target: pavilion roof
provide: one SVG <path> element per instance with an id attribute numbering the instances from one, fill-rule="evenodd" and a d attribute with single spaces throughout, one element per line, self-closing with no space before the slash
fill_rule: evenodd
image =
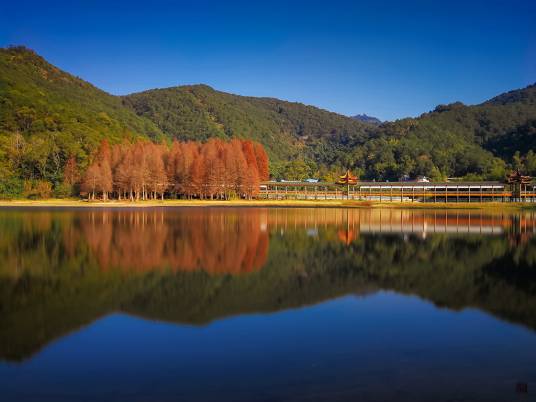
<path id="1" fill-rule="evenodd" d="M 531 176 L 523 175 L 521 174 L 519 170 L 517 170 L 507 175 L 506 180 L 508 184 L 517 183 L 526 184 L 531 182 L 532 178 Z"/>
<path id="2" fill-rule="evenodd" d="M 345 174 L 340 176 L 339 175 L 339 180 L 336 182 L 339 184 L 356 184 L 358 180 L 357 176 L 352 175 L 348 169 Z"/>

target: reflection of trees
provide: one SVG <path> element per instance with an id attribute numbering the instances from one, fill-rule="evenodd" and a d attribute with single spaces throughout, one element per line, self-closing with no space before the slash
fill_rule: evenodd
<path id="1" fill-rule="evenodd" d="M 536 330 L 536 238 L 530 237 L 524 243 L 513 245 L 506 235 L 432 234 L 424 238 L 418 233 L 403 236 L 389 232 L 363 232 L 351 239 L 340 236 L 348 226 L 339 210 L 268 210 L 258 209 L 228 210 L 210 209 L 144 210 L 14 213 L 0 215 L 0 358 L 19 359 L 29 356 L 49 341 L 112 311 L 123 311 L 153 319 L 200 324 L 233 314 L 272 311 L 309 304 L 347 294 L 366 294 L 377 289 L 389 289 L 408 294 L 415 294 L 440 306 L 456 309 L 472 306 Z M 368 211 L 354 215 L 354 228 L 358 219 L 368 222 Z M 232 274 L 245 272 L 249 275 L 213 275 L 217 273 Z M 417 210 L 413 219 L 431 219 L 419 215 Z M 509 217 L 503 217 L 504 222 L 513 222 Z"/>
<path id="2" fill-rule="evenodd" d="M 0 272 L 10 272 L 14 275 L 37 270 L 41 267 L 60 264 L 63 259 L 77 260 L 83 252 L 89 252 L 89 257 L 95 259 L 101 270 L 120 269 L 131 272 L 156 270 L 187 271 L 201 270 L 214 274 L 237 274 L 251 272 L 261 269 L 267 258 L 269 240 L 266 224 L 266 212 L 247 210 L 243 211 L 218 209 L 192 209 L 177 211 L 159 209 L 135 211 L 131 210 L 116 211 L 48 212 L 22 213 L 0 216 L 0 222 L 3 226 L 3 235 L 0 239 L 0 257 L 4 263 Z"/>

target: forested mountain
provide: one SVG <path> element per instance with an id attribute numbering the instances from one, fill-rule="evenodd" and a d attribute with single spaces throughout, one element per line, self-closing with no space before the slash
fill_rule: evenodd
<path id="1" fill-rule="evenodd" d="M 479 105 L 469 106 L 459 103 L 437 106 L 435 110 L 417 117 L 379 124 L 373 121 L 364 122 L 356 118 L 349 118 L 312 107 L 273 99 L 246 97 L 222 93 L 204 85 L 152 90 L 124 97 L 124 103 L 141 115 L 152 120 L 165 132 L 182 139 L 215 136 L 230 136 L 249 137 L 264 144 L 272 157 L 272 167 L 273 175 L 294 179 L 318 175 L 331 179 L 337 172 L 349 167 L 365 178 L 394 180 L 403 175 L 427 175 L 439 180 L 449 176 L 466 176 L 473 178 L 502 179 L 510 163 L 536 174 L 536 160 L 530 151 L 534 148 L 533 134 L 536 116 L 536 86 L 506 93 Z M 516 151 L 520 151 L 521 156 L 513 160 Z"/>
<path id="2" fill-rule="evenodd" d="M 536 142 L 534 138 L 536 122 L 536 86 L 532 85 L 526 88 L 500 95 L 479 105 L 467 106 L 459 102 L 447 105 L 438 105 L 433 112 L 426 113 L 417 118 L 410 118 L 384 124 L 379 127 L 374 138 L 363 147 L 354 148 L 350 162 L 369 177 L 394 178 L 402 174 L 426 174 L 435 178 L 447 176 L 465 176 L 469 178 L 479 178 L 500 179 L 504 177 L 505 169 L 520 168 L 530 174 L 536 174 L 536 159 L 534 153 Z"/>
<path id="3" fill-rule="evenodd" d="M 269 155 L 272 176 L 276 178 L 299 179 L 314 177 L 331 181 L 345 168 L 350 168 L 362 178 L 381 180 L 394 180 L 403 175 L 426 175 L 438 180 L 452 176 L 480 179 L 502 179 L 509 168 L 520 168 L 529 174 L 536 175 L 536 157 L 533 151 L 536 145 L 536 85 L 505 93 L 479 105 L 467 106 L 460 103 L 441 105 L 419 117 L 378 124 L 368 123 L 310 106 L 269 98 L 244 97 L 217 91 L 205 85 L 185 86 L 151 90 L 122 97 L 113 96 L 80 79 L 58 69 L 30 50 L 23 47 L 0 48 L 0 195 L 5 196 L 21 196 L 24 186 L 31 188 L 38 183 L 50 183 L 55 190 L 62 181 L 66 162 L 72 155 L 83 172 L 101 140 L 105 138 L 112 144 L 136 138 L 146 138 L 158 141 L 175 139 L 201 141 L 215 137 L 223 139 L 234 137 L 254 140 L 264 145 Z"/>
<path id="4" fill-rule="evenodd" d="M 60 70 L 32 51 L 22 47 L 0 49 L 0 129 L 4 132 L 18 132 L 30 135 L 40 135 L 44 134 L 48 137 L 57 137 L 67 145 L 81 148 L 95 146 L 104 138 L 115 141 L 134 134 L 157 138 L 163 134 L 151 121 L 141 118 L 123 106 L 120 98 L 111 95 L 78 78 Z"/>
<path id="5" fill-rule="evenodd" d="M 295 157 L 314 157 L 313 149 L 330 142 L 343 142 L 349 138 L 364 140 L 370 135 L 370 126 L 338 114 L 313 107 L 272 98 L 260 98 L 240 96 L 217 91 L 206 85 L 192 85 L 161 89 L 156 89 L 130 95 L 123 98 L 123 102 L 137 113 L 155 122 L 161 130 L 174 137 L 182 140 L 193 139 L 206 139 L 212 137 L 227 138 L 231 137 L 248 138 L 262 143 L 268 151 L 273 161 L 286 161 Z"/>
<path id="6" fill-rule="evenodd" d="M 114 142 L 141 136 L 156 139 L 163 137 L 162 131 L 153 123 L 139 116 L 123 106 L 120 99 L 108 94 L 92 85 L 53 66 L 31 50 L 21 47 L 0 49 L 0 194 L 20 194 L 24 181 L 42 180 L 56 184 L 62 179 L 64 166 L 70 155 L 74 155 L 83 168 L 87 163 L 88 157 L 104 137 Z"/>
<path id="7" fill-rule="evenodd" d="M 353 119 L 363 122 L 371 124 L 378 125 L 382 123 L 382 121 L 375 117 L 369 116 L 365 114 L 360 114 L 352 116 Z"/>

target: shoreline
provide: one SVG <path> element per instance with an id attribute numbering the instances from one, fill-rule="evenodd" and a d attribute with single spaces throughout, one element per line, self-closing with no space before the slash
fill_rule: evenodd
<path id="1" fill-rule="evenodd" d="M 360 201 L 348 200 L 232 200 L 228 201 L 206 200 L 153 200 L 130 202 L 132 201 L 92 201 L 73 199 L 50 199 L 48 200 L 0 200 L 0 208 L 16 208 L 25 207 L 40 208 L 53 207 L 76 208 L 139 208 L 162 207 L 236 207 L 243 208 L 250 207 L 285 208 L 355 208 L 374 209 L 381 208 L 386 209 L 390 208 L 405 209 L 473 209 L 480 210 L 485 209 L 502 210 L 536 210 L 536 203 L 485 202 L 441 203 L 401 202 Z"/>

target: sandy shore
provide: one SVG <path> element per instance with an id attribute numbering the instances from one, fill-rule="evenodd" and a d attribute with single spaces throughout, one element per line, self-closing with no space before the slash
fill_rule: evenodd
<path id="1" fill-rule="evenodd" d="M 335 208 L 339 207 L 354 208 L 400 208 L 423 209 L 505 209 L 536 209 L 536 204 L 518 203 L 479 202 L 465 203 L 440 203 L 400 202 L 357 201 L 347 200 L 253 200 L 249 201 L 243 200 L 221 201 L 199 200 L 154 200 L 133 202 L 116 200 L 104 202 L 73 199 L 52 199 L 48 200 L 0 200 L 0 207 L 61 207 L 72 208 L 117 208 L 178 207 L 284 207 Z"/>

